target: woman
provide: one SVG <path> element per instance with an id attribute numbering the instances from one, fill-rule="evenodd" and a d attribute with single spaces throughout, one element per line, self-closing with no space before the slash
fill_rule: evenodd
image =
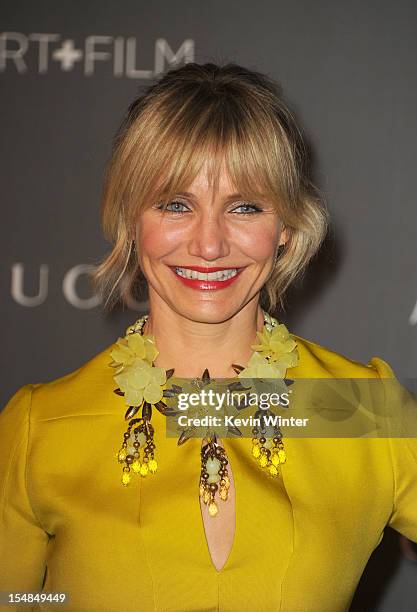
<path id="1" fill-rule="evenodd" d="M 270 315 L 290 284 L 304 270 L 322 242 L 329 222 L 326 210 L 307 174 L 307 154 L 298 128 L 270 78 L 235 65 L 189 64 L 169 72 L 132 105 L 117 137 L 107 174 L 103 199 L 103 228 L 114 247 L 93 277 L 109 306 L 133 294 L 142 276 L 148 282 L 150 313 L 130 327 L 125 335 L 78 370 L 51 383 L 23 386 L 0 414 L 2 503 L 0 591 L 66 591 L 69 610 L 153 610 L 176 611 L 239 610 L 335 612 L 347 610 L 365 565 L 388 524 L 412 540 L 417 540 L 417 439 L 281 438 L 279 427 L 267 433 L 260 426 L 251 437 L 233 437 L 208 429 L 203 441 L 185 427 L 178 442 L 164 431 L 181 390 L 172 381 L 186 378 L 199 389 L 217 379 L 265 377 L 288 382 L 300 378 L 348 378 L 377 380 L 394 376 L 389 366 L 376 356 L 365 366 L 290 333 Z"/>

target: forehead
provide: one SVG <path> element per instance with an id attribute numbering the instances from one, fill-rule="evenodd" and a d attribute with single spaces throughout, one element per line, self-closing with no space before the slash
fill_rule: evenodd
<path id="1" fill-rule="evenodd" d="M 191 157 L 188 164 L 174 163 L 166 168 L 164 172 L 160 172 L 157 186 L 155 192 L 155 196 L 149 197 L 148 202 L 155 199 L 166 200 L 171 199 L 176 196 L 181 196 L 199 199 L 213 203 L 216 198 L 223 200 L 241 199 L 263 201 L 275 201 L 267 187 L 258 181 L 248 167 L 240 167 L 239 163 L 232 163 L 236 161 L 220 151 L 214 154 L 209 149 L 200 160 Z"/>
<path id="2" fill-rule="evenodd" d="M 203 165 L 193 180 L 188 187 L 188 190 L 193 193 L 203 193 L 207 194 L 210 193 L 231 194 L 237 191 L 237 187 L 233 182 L 227 170 L 225 162 L 223 161 L 218 170 L 217 176 L 213 177 L 210 173 L 210 169 L 207 163 Z"/>

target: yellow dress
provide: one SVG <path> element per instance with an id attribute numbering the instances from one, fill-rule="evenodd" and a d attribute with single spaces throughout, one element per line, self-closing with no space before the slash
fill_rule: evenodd
<path id="1" fill-rule="evenodd" d="M 232 551 L 220 572 L 211 561 L 201 517 L 198 490 L 201 440 L 195 438 L 178 447 L 176 439 L 165 437 L 165 418 L 156 410 L 152 417 L 159 471 L 143 478 L 134 474 L 128 487 L 121 486 L 121 467 L 115 458 L 126 428 L 124 399 L 114 393 L 113 370 L 109 367 L 111 346 L 74 372 L 47 384 L 27 385 L 19 389 L 0 414 L 0 591 L 40 591 L 68 593 L 67 612 L 210 612 L 253 612 L 338 612 L 347 611 L 368 558 L 381 541 L 386 524 L 417 542 L 417 438 L 292 438 L 284 439 L 287 458 L 279 478 L 272 478 L 259 468 L 251 453 L 251 439 L 222 439 L 232 468 L 236 490 L 236 528 Z M 293 334 L 298 343 L 300 365 L 287 371 L 287 377 L 333 377 L 382 378 L 394 376 L 389 366 L 376 356 L 365 366 Z"/>

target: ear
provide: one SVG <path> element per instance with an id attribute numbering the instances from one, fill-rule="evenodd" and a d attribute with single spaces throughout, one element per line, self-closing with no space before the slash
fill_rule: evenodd
<path id="1" fill-rule="evenodd" d="M 289 230 L 283 226 L 283 228 L 281 232 L 279 242 L 279 246 L 283 245 L 287 244 L 286 243 L 289 239 Z"/>

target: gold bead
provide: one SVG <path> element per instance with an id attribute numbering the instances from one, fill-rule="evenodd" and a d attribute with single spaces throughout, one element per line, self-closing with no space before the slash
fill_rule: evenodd
<path id="1" fill-rule="evenodd" d="M 145 477 L 148 473 L 148 465 L 144 463 L 140 466 L 140 468 L 139 472 L 141 476 Z"/>
<path id="2" fill-rule="evenodd" d="M 280 462 L 278 453 L 274 452 L 271 457 L 271 461 L 274 466 L 278 466 Z"/>
<path id="3" fill-rule="evenodd" d="M 210 498 L 210 494 L 208 490 L 207 489 L 204 493 L 203 497 L 203 501 L 206 505 L 209 502 Z"/>
<path id="4" fill-rule="evenodd" d="M 209 508 L 208 508 L 210 516 L 215 516 L 218 512 L 218 508 L 215 502 L 213 501 L 209 503 Z"/>
<path id="5" fill-rule="evenodd" d="M 284 449 L 278 451 L 278 455 L 280 463 L 285 463 L 286 459 L 286 453 Z"/>
<path id="6" fill-rule="evenodd" d="M 118 454 L 118 460 L 121 462 L 123 462 L 125 459 L 127 455 L 125 449 L 121 449 Z"/>
<path id="7" fill-rule="evenodd" d="M 226 476 L 223 478 L 224 482 L 224 486 L 228 489 L 229 489 L 231 485 L 230 480 L 228 476 Z"/>
<path id="8" fill-rule="evenodd" d="M 227 500 L 228 496 L 228 491 L 226 487 L 221 487 L 219 493 L 220 498 L 223 500 Z"/>
<path id="9" fill-rule="evenodd" d="M 278 471 L 275 465 L 270 465 L 268 469 L 271 476 L 275 476 L 274 477 L 278 475 Z"/>
<path id="10" fill-rule="evenodd" d="M 260 449 L 259 445 L 254 445 L 252 449 L 252 453 L 255 458 L 258 458 L 260 455 Z"/>
<path id="11" fill-rule="evenodd" d="M 201 497 L 203 497 L 205 492 L 205 488 L 203 484 L 200 484 L 199 491 L 200 498 Z"/>
<path id="12" fill-rule="evenodd" d="M 129 483 L 131 479 L 130 473 L 124 472 L 122 476 L 122 484 L 125 486 L 127 486 Z"/>
<path id="13" fill-rule="evenodd" d="M 259 462 L 260 466 L 265 468 L 268 463 L 268 459 L 266 455 L 264 454 L 260 457 Z"/>
<path id="14" fill-rule="evenodd" d="M 138 460 L 135 460 L 132 464 L 132 469 L 135 473 L 139 473 L 140 471 L 141 464 L 140 463 Z"/>
<path id="15" fill-rule="evenodd" d="M 155 473 L 157 470 L 158 464 L 157 466 L 157 461 L 154 459 L 150 459 L 149 463 L 148 461 L 148 466 L 149 470 L 151 473 Z"/>

